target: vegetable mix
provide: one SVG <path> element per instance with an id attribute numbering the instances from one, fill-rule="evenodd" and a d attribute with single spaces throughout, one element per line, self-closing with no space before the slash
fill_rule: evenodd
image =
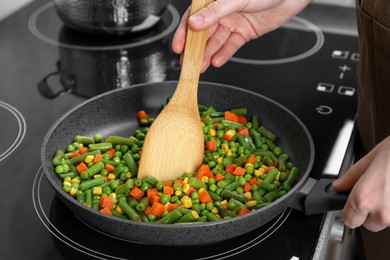
<path id="1" fill-rule="evenodd" d="M 238 108 L 220 112 L 211 107 L 199 105 L 199 111 L 202 122 L 205 144 L 203 163 L 196 172 L 183 173 L 181 178 L 162 182 L 152 177 L 141 179 L 137 177 L 137 164 L 141 156 L 144 139 L 152 120 L 145 111 L 138 111 L 137 116 L 140 126 L 130 137 L 118 136 L 109 136 L 104 139 L 99 133 L 92 137 L 79 135 L 75 136 L 74 141 L 63 150 L 58 150 L 52 160 L 56 172 L 62 180 L 63 190 L 68 193 L 85 206 L 111 216 L 130 220 L 162 224 L 216 221 L 246 214 L 269 204 L 286 194 L 291 188 L 297 178 L 298 170 L 289 160 L 289 156 L 277 145 L 277 136 L 271 131 L 261 124 L 257 115 L 249 118 L 247 108 Z"/>

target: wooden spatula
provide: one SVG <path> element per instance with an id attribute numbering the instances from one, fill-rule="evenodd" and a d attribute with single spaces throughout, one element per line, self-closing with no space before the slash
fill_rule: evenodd
<path id="1" fill-rule="evenodd" d="M 138 178 L 144 178 L 148 176 L 152 176 L 161 181 L 171 180 L 179 177 L 188 172 L 193 172 L 197 170 L 203 160 L 204 146 L 204 138 L 198 109 L 197 96 L 198 86 L 201 66 L 203 61 L 204 51 L 207 39 L 207 31 L 193 31 L 188 27 L 186 42 L 182 62 L 182 67 L 177 87 L 170 101 L 160 113 L 151 126 L 146 136 L 141 156 L 138 172 Z M 211 3 L 214 0 L 192 0 L 191 15 Z"/>

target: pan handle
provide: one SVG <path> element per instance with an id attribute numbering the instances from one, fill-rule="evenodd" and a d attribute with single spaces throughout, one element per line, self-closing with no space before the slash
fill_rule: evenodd
<path id="1" fill-rule="evenodd" d="M 322 178 L 317 181 L 308 194 L 304 202 L 304 210 L 307 215 L 322 213 L 327 211 L 342 210 L 349 196 L 349 192 L 338 192 L 332 188 L 332 182 L 336 179 L 326 178 Z"/>
<path id="2" fill-rule="evenodd" d="M 60 95 L 61 93 L 66 92 L 74 88 L 74 87 L 76 83 L 75 79 L 73 75 L 61 73 L 61 65 L 59 61 L 58 61 L 56 65 L 58 71 L 52 72 L 47 75 L 38 83 L 37 87 L 40 94 L 46 98 L 53 99 Z M 62 87 L 62 89 L 55 91 L 53 91 L 54 87 L 50 86 L 49 79 L 53 77 L 59 77 L 60 82 Z"/>

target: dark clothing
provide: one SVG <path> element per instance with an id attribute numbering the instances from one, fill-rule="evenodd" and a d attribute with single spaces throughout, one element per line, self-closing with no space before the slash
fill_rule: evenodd
<path id="1" fill-rule="evenodd" d="M 390 0 L 356 0 L 357 20 L 359 34 L 360 56 L 358 75 L 358 113 L 357 120 L 359 133 L 363 148 L 367 152 L 373 148 L 378 143 L 390 135 Z M 390 229 L 388 228 L 379 232 L 371 232 L 362 227 L 357 232 L 358 251 L 363 250 L 363 255 L 358 258 L 372 260 L 390 259 Z"/>

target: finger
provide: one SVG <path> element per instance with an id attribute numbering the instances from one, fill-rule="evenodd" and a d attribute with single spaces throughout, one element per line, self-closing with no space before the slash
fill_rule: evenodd
<path id="1" fill-rule="evenodd" d="M 235 54 L 237 50 L 243 46 L 247 41 L 240 34 L 236 33 L 232 33 L 229 38 L 216 54 L 212 57 L 211 62 L 211 64 L 215 67 L 220 67 L 224 64 Z"/>
<path id="2" fill-rule="evenodd" d="M 239 11 L 243 9 L 247 1 L 217 0 L 210 4 L 193 15 L 189 18 L 188 22 L 191 28 L 195 30 L 204 30 L 209 28 L 218 23 L 219 20 L 228 15 Z"/>
<path id="3" fill-rule="evenodd" d="M 351 190 L 352 188 L 362 175 L 366 172 L 377 153 L 377 152 L 378 151 L 374 150 L 361 159 L 356 163 L 341 177 L 333 182 L 332 185 L 335 190 L 342 192 Z"/>
<path id="4" fill-rule="evenodd" d="M 351 193 L 342 212 L 342 218 L 345 225 L 352 229 L 361 226 L 366 220 L 368 216 L 369 212 L 368 210 L 364 210 L 360 208 L 359 207 L 354 199 L 355 197 L 352 191 Z"/>
<path id="5" fill-rule="evenodd" d="M 183 52 L 185 44 L 187 28 L 188 24 L 189 10 L 189 8 L 183 15 L 181 20 L 177 28 L 172 41 L 172 49 L 176 54 L 180 54 Z"/>

